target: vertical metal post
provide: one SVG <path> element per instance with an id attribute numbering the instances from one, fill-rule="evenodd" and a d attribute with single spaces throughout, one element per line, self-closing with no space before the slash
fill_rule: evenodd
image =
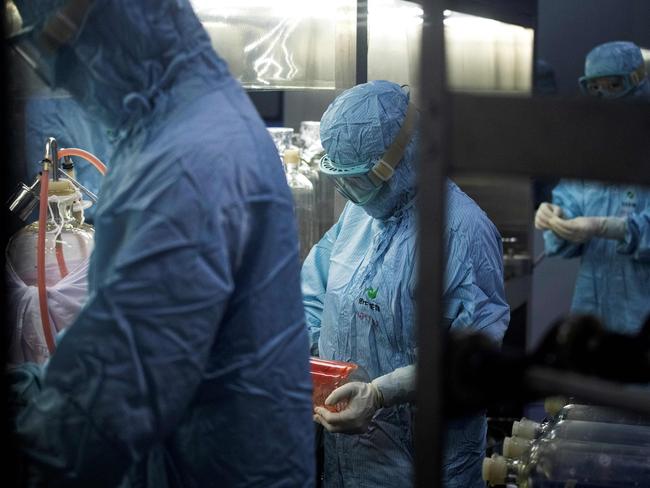
<path id="1" fill-rule="evenodd" d="M 356 84 L 366 83 L 368 80 L 368 4 L 367 0 L 357 0 L 357 7 L 356 40 Z"/>
<path id="2" fill-rule="evenodd" d="M 534 18 L 532 28 L 534 33 L 533 42 L 533 62 L 531 68 L 532 70 L 531 79 L 530 96 L 538 96 L 536 85 L 537 75 L 537 62 L 539 59 L 539 33 L 538 29 L 539 17 L 539 2 L 535 0 L 534 14 Z"/>
<path id="3" fill-rule="evenodd" d="M 444 194 L 449 157 L 447 147 L 448 119 L 445 72 L 444 29 L 444 0 L 428 0 L 423 2 L 424 19 L 422 36 L 421 83 L 421 131 L 418 172 L 419 252 L 419 278 L 417 300 L 418 326 L 418 345 L 417 414 L 415 428 L 415 465 L 416 487 L 432 488 L 441 486 L 444 428 L 443 369 L 446 338 L 446 330 L 441 326 L 442 306 L 443 234 L 445 217 Z"/>
<path id="4" fill-rule="evenodd" d="M 4 68 L 5 75 L 0 76 L 0 128 L 0 144 L 4 149 L 1 162 L 4 173 L 0 183 L 2 202 L 7 202 L 10 183 L 21 180 L 17 170 L 17 145 L 15 140 L 10 140 L 11 129 L 10 124 L 14 119 L 10 110 L 15 110 L 17 105 L 10 103 L 8 82 L 9 74 L 15 66 L 10 65 L 10 60 L 7 54 L 7 42 L 3 42 L 0 48 L 0 63 Z M 21 448 L 11 430 L 10 422 L 5 421 L 0 428 L 0 432 L 8 447 L 8 456 L 4 456 L 0 464 L 0 469 L 3 474 L 3 486 L 19 486 L 19 475 L 19 467 L 26 468 L 19 461 Z M 0 212 L 0 243 L 1 249 L 5 250 L 12 227 L 7 206 L 2 204 Z M 1 279 L 0 284 L 0 321 L 4 324 L 10 324 L 5 279 Z M 7 327 L 3 327 L 2 336 L 8 342 L 0 341 L 4 345 L 0 349 L 0 365 L 4 366 L 8 364 L 8 348 L 10 333 Z M 0 379 L 0 392 L 4 399 L 12 398 L 7 374 L 1 374 Z M 0 35 L 4 41 L 9 32 L 5 32 L 7 24 L 5 17 L 7 11 L 4 5 L 0 10 Z M 2 401 L 0 407 L 0 417 L 4 419 L 10 419 L 9 401 Z M 6 255 L 2 251 L 0 258 L 0 266 L 4 271 Z"/>
<path id="5" fill-rule="evenodd" d="M 367 0 L 341 2 L 338 8 L 335 29 L 335 88 L 338 93 L 355 85 L 367 81 Z"/>
<path id="6" fill-rule="evenodd" d="M 49 137 L 46 142 L 44 158 L 45 159 L 49 160 L 52 165 L 52 176 L 54 181 L 58 181 L 59 177 L 58 172 L 59 167 L 58 156 L 58 145 L 57 140 L 53 137 Z"/>

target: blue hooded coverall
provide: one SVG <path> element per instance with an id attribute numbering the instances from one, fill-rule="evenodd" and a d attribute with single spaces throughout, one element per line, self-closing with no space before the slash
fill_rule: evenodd
<path id="1" fill-rule="evenodd" d="M 314 247 L 303 264 L 302 287 L 312 350 L 322 358 L 353 362 L 364 368 L 373 379 L 415 362 L 417 347 L 415 329 L 416 246 L 415 169 L 417 139 L 414 135 L 393 176 L 377 195 L 363 207 L 348 203 L 338 221 Z M 484 332 L 497 343 L 501 342 L 509 321 L 509 308 L 505 300 L 501 241 L 497 230 L 482 210 L 452 182 L 447 183 L 447 222 L 443 238 L 445 246 L 444 326 L 457 330 L 465 329 Z M 325 433 L 325 488 L 407 487 L 412 485 L 413 439 L 413 407 L 408 403 L 377 411 L 368 432 L 359 435 Z M 395 137 L 406 112 L 408 98 L 395 83 L 376 81 L 350 89 L 331 104 L 321 121 L 321 141 L 333 163 L 360 163 L 378 159 Z M 483 488 L 481 468 L 485 452 L 486 419 L 483 415 L 448 422 L 443 476 L 445 488 Z"/>
<path id="2" fill-rule="evenodd" d="M 72 93 L 82 107 L 119 137 L 95 216 L 96 244 L 90 267 L 88 303 L 62 340 L 48 367 L 42 390 L 19 417 L 19 430 L 26 453 L 46 470 L 49 481 L 67 486 L 113 486 L 133 480 L 150 486 L 217 487 L 313 487 L 314 448 L 307 337 L 301 304 L 297 234 L 292 213 L 292 200 L 277 152 L 253 105 L 211 46 L 209 39 L 187 0 L 97 0 L 91 3 L 81 30 L 71 45 L 63 48 L 57 59 L 58 82 Z"/>
<path id="3" fill-rule="evenodd" d="M 594 238 L 583 244 L 572 243 L 563 239 L 550 230 L 544 232 L 546 255 L 569 258 L 580 257 L 581 261 L 571 308 L 572 312 L 596 314 L 610 330 L 622 333 L 636 333 L 650 314 L 650 190 L 634 185 L 613 185 L 584 181 L 562 181 L 553 191 L 553 203 L 561 207 L 565 220 L 582 216 L 593 217 L 620 217 L 626 219 L 627 227 L 624 239 L 619 241 L 601 238 Z M 633 72 L 644 62 L 639 48 L 630 42 L 616 41 L 597 46 L 586 56 L 585 73 L 587 77 L 610 76 Z M 644 103 L 650 102 L 650 82 L 647 77 L 623 97 L 626 101 Z"/>
<path id="4" fill-rule="evenodd" d="M 597 315 L 608 329 L 622 333 L 636 333 L 650 313 L 650 191 L 638 186 L 610 185 L 602 183 L 579 181 L 562 181 L 553 191 L 553 203 L 562 208 L 564 218 L 568 219 L 583 216 L 610 216 L 627 218 L 627 228 L 624 240 L 618 241 L 601 238 L 594 238 L 583 244 L 573 243 L 563 239 L 550 230 L 544 231 L 545 250 L 547 255 L 568 258 L 580 257 L 581 262 L 575 286 L 571 309 L 574 313 L 589 313 Z"/>

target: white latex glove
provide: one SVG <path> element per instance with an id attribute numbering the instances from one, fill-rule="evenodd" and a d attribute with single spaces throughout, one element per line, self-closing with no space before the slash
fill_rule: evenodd
<path id="1" fill-rule="evenodd" d="M 382 376 L 372 381 L 379 391 L 381 396 L 381 403 L 382 407 L 389 407 L 398 404 L 415 401 L 416 379 L 416 365 L 410 365 L 405 367 L 399 368 L 388 374 Z"/>
<path id="2" fill-rule="evenodd" d="M 542 230 L 546 230 L 551 229 L 550 223 L 553 218 L 562 217 L 563 213 L 561 207 L 551 203 L 545 202 L 539 205 L 539 207 L 535 215 L 535 228 Z"/>
<path id="3" fill-rule="evenodd" d="M 550 220 L 551 230 L 560 237 L 571 242 L 578 243 L 584 243 L 595 237 L 600 237 L 609 239 L 620 240 L 624 238 L 626 230 L 626 221 L 624 218 L 608 217 L 578 217 L 566 220 L 561 218 L 556 217 Z"/>
<path id="4" fill-rule="evenodd" d="M 325 401 L 325 405 L 333 405 L 346 400 L 348 405 L 340 412 L 331 412 L 325 408 L 319 407 L 315 409 L 314 420 L 322 425 L 330 432 L 355 433 L 363 433 L 367 430 L 377 409 L 411 401 L 415 398 L 416 370 L 415 365 L 409 365 L 377 378 L 370 383 L 356 382 L 349 383 L 333 391 Z"/>
<path id="5" fill-rule="evenodd" d="M 328 431 L 338 433 L 362 433 L 366 432 L 377 409 L 381 407 L 381 396 L 379 391 L 373 383 L 351 382 L 336 389 L 326 399 L 325 404 L 333 406 L 341 402 L 347 402 L 346 407 L 339 412 L 332 412 L 322 407 L 315 407 L 314 421 L 324 426 Z"/>

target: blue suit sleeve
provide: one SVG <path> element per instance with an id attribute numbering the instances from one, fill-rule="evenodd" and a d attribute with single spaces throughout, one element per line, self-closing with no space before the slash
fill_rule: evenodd
<path id="1" fill-rule="evenodd" d="M 149 209 L 122 209 L 111 215 L 111 223 L 98 227 L 98 232 L 113 233 L 112 244 L 120 243 L 115 251 L 107 254 L 114 260 L 110 275 L 90 278 L 92 291 L 87 304 L 62 341 L 47 370 L 44 389 L 19 418 L 19 432 L 25 440 L 25 448 L 30 457 L 53 473 L 53 478 L 62 479 L 65 486 L 90 486 L 90 481 L 100 479 L 116 485 L 129 466 L 172 431 L 185 412 L 198 388 L 228 300 L 234 288 L 233 270 L 250 217 L 239 207 L 221 209 L 218 217 L 201 212 L 198 199 L 185 198 L 180 204 L 176 194 L 176 205 L 160 205 L 174 214 L 168 216 Z M 179 194 L 187 195 L 188 188 L 182 188 Z M 103 240 L 98 238 L 96 253 Z"/>
<path id="2" fill-rule="evenodd" d="M 501 343 L 509 322 L 510 310 L 506 300 L 503 279 L 502 255 L 499 240 L 475 235 L 472 239 L 479 239 L 478 243 L 472 243 L 467 236 L 459 232 L 449 236 L 447 240 L 447 255 L 445 269 L 443 299 L 443 319 L 446 325 L 453 330 L 465 329 L 484 333 L 497 343 Z"/>
<path id="3" fill-rule="evenodd" d="M 302 293 L 310 344 L 310 353 L 314 356 L 318 356 L 318 343 L 320 336 L 320 329 L 329 272 L 331 252 L 340 230 L 341 220 L 339 220 L 311 250 L 302 267 L 301 274 Z"/>
<path id="4" fill-rule="evenodd" d="M 631 255 L 633 259 L 643 262 L 650 262 L 650 211 L 646 210 L 639 213 L 635 213 L 629 216 L 627 222 L 627 229 L 624 241 L 619 244 L 617 251 L 623 254 Z"/>
<path id="5" fill-rule="evenodd" d="M 582 182 L 562 181 L 552 190 L 553 198 L 553 203 L 562 208 L 564 218 L 569 219 L 584 215 L 584 210 L 583 201 L 584 191 Z M 573 258 L 581 255 L 583 251 L 583 245 L 569 242 L 563 239 L 550 230 L 546 230 L 543 234 L 545 245 L 545 251 L 548 256 L 560 256 L 566 258 Z"/>

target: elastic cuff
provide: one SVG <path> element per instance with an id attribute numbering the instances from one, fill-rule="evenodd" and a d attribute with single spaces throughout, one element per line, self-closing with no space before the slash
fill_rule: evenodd
<path id="1" fill-rule="evenodd" d="M 638 234 L 637 229 L 634 224 L 634 221 L 631 220 L 626 223 L 626 230 L 624 236 L 617 244 L 616 249 L 619 254 L 630 255 L 635 254 L 638 248 L 639 244 Z"/>
<path id="2" fill-rule="evenodd" d="M 603 219 L 601 228 L 600 237 L 621 241 L 625 239 L 627 228 L 627 219 L 623 218 L 613 217 L 608 217 Z"/>
<path id="3" fill-rule="evenodd" d="M 383 407 L 389 407 L 395 405 L 412 401 L 415 399 L 415 380 L 416 368 L 414 364 L 406 367 L 399 368 L 394 371 L 373 380 L 372 384 L 377 387 L 382 399 L 381 403 Z"/>

